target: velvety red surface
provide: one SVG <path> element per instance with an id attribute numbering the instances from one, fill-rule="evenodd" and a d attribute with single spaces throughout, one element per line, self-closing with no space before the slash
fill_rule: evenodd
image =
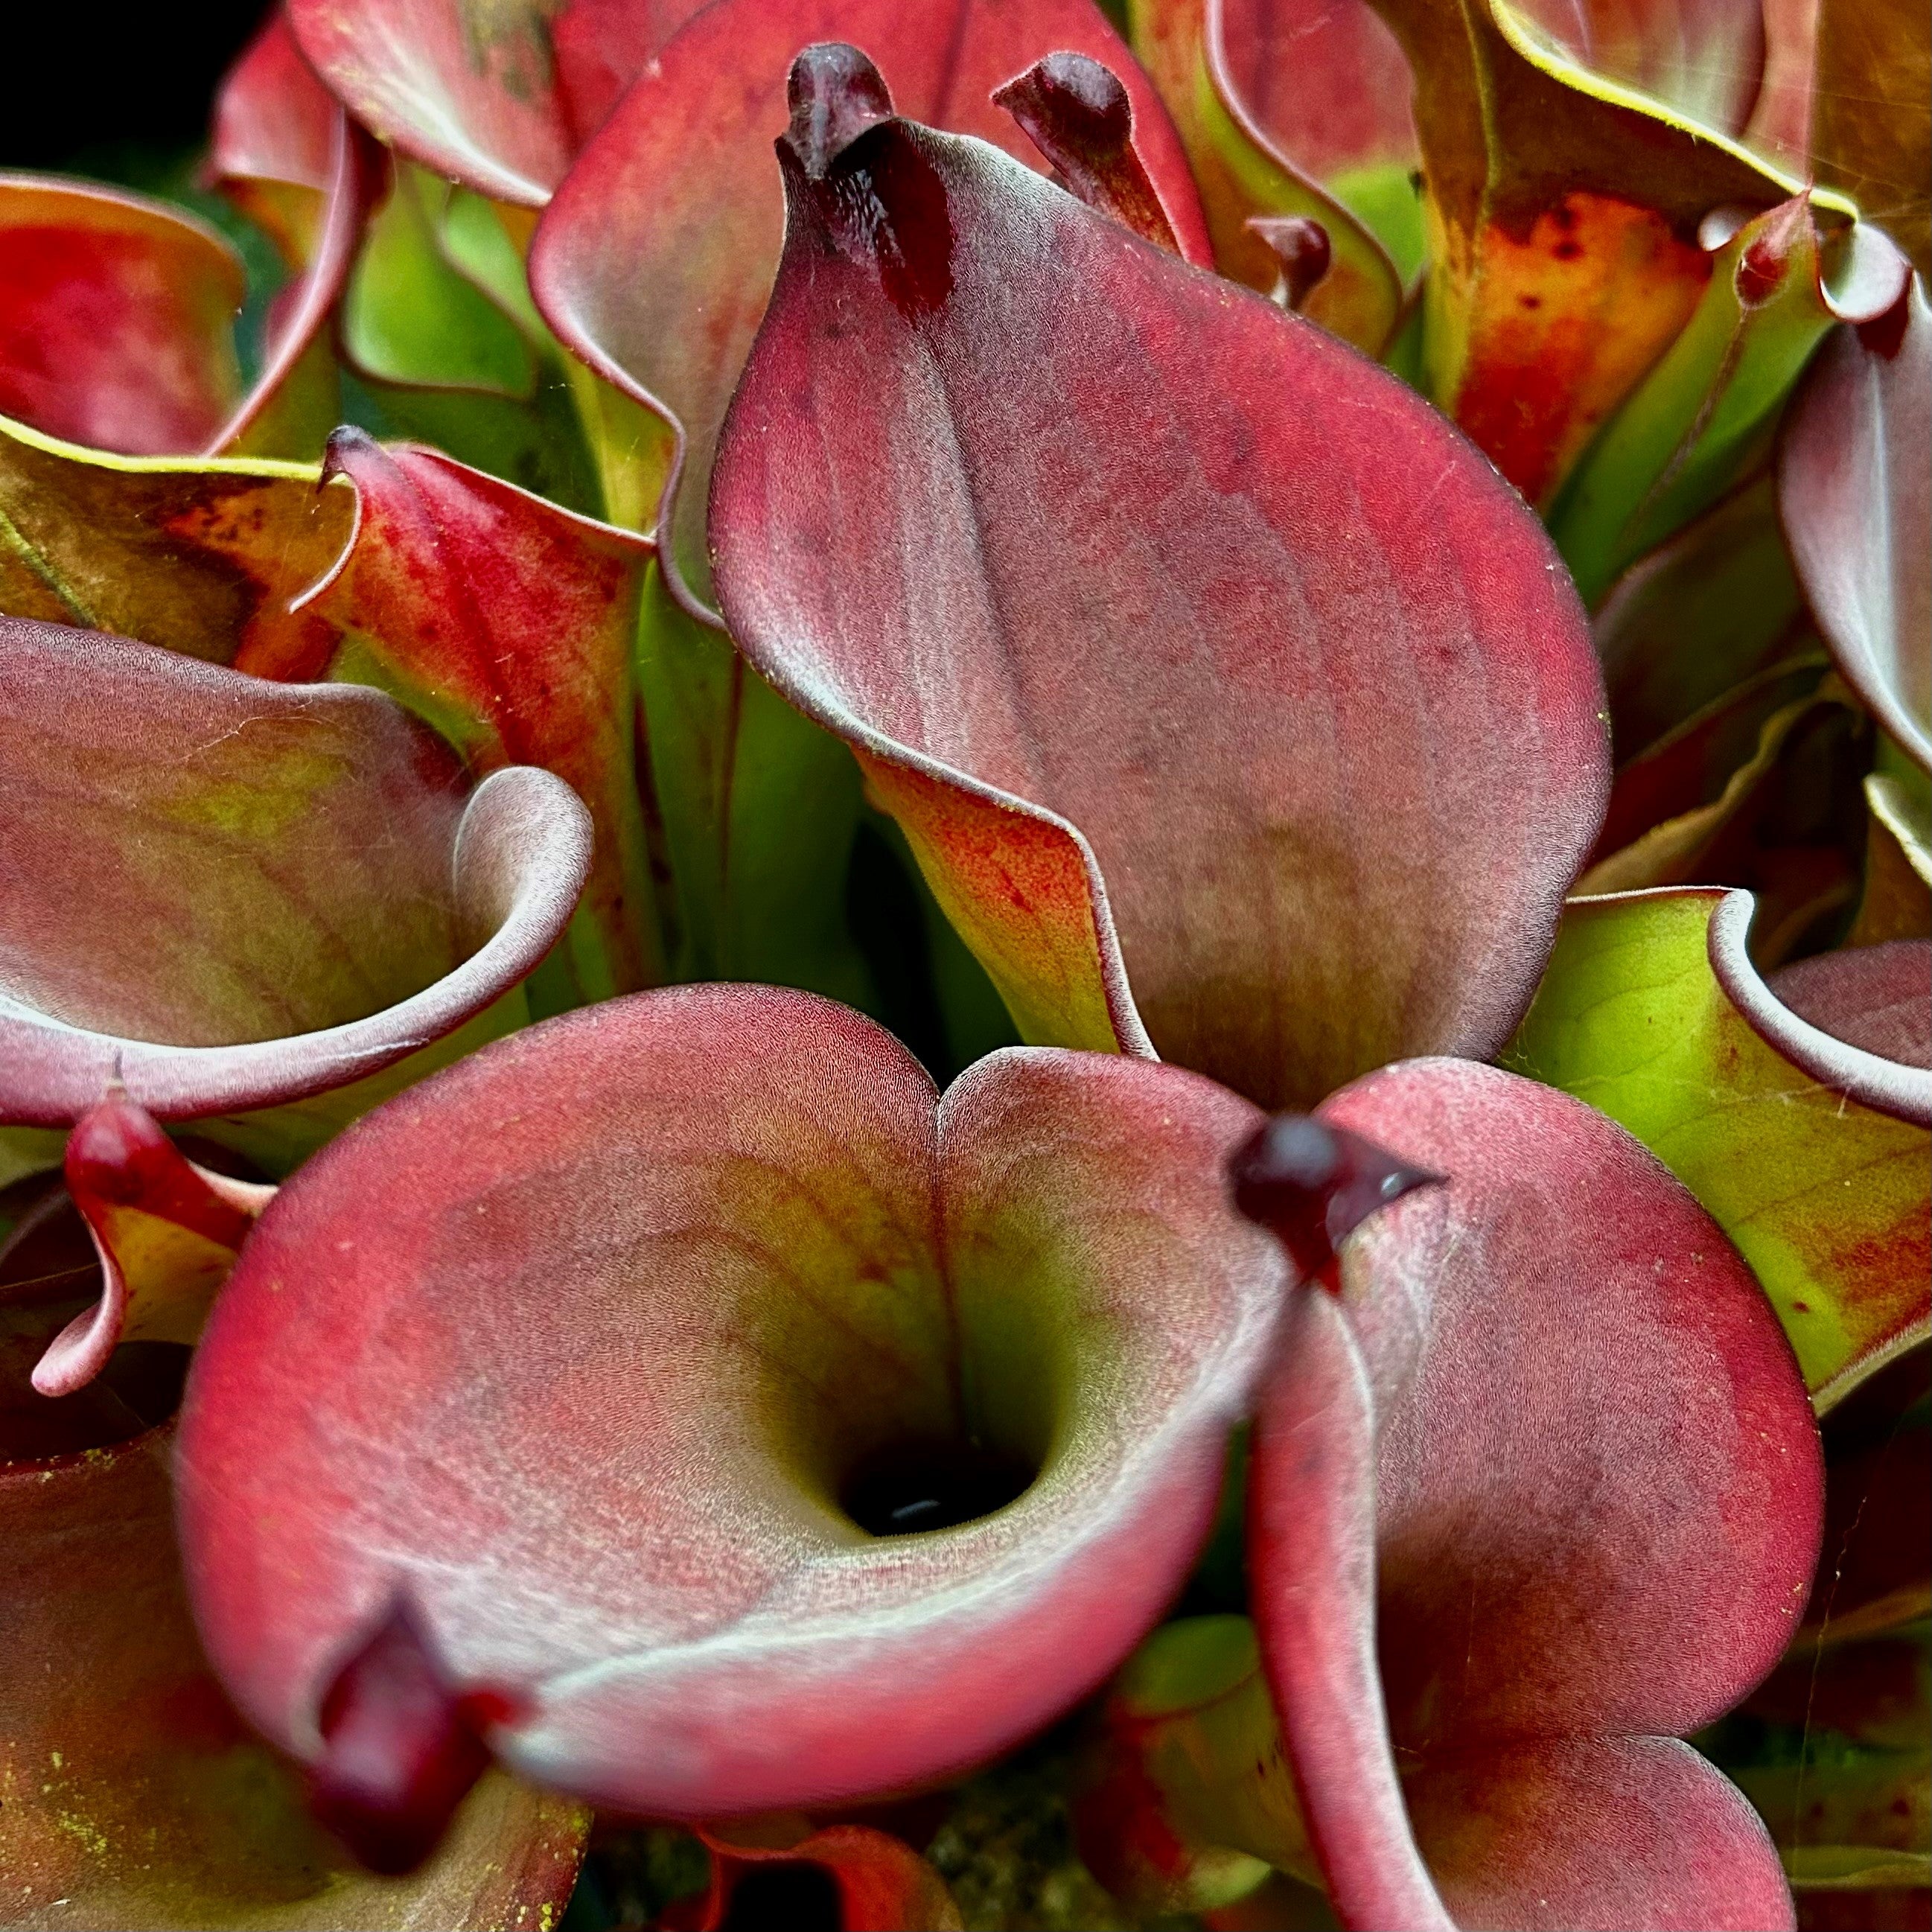
<path id="1" fill-rule="evenodd" d="M 1417 154 L 1409 104 L 1412 82 L 1400 46 L 1367 0 L 1222 0 L 1208 9 L 1208 30 L 1219 34 L 1222 70 L 1256 126 L 1297 166 L 1324 182 L 1348 170 L 1396 164 L 1414 166 Z"/>
<path id="2" fill-rule="evenodd" d="M 1858 328 L 1839 328 L 1821 350 L 1789 409 L 1778 460 L 1778 500 L 1784 527 L 1804 589 L 1840 670 L 1893 738 L 1922 768 L 1932 769 L 1932 658 L 1924 644 L 1932 626 L 1932 480 L 1922 457 L 1932 435 L 1932 320 L 1922 285 L 1916 280 L 1895 310 Z"/>
<path id="3" fill-rule="evenodd" d="M 642 576 L 653 552 L 647 540 L 575 514 L 424 446 L 378 444 L 364 433 L 345 426 L 331 436 L 324 474 L 347 476 L 358 493 L 358 517 L 353 536 L 331 576 L 302 600 L 368 639 L 391 676 L 425 700 L 479 772 L 517 764 L 538 766 L 566 781 L 590 810 L 596 836 L 580 915 L 592 929 L 598 959 L 585 962 L 579 980 L 586 999 L 634 990 L 660 979 L 634 748 L 639 724 L 632 672 Z"/>
<path id="4" fill-rule="evenodd" d="M 787 124 L 787 73 L 799 50 L 814 42 L 854 43 L 876 64 L 899 108 L 917 118 L 980 137 L 1043 172 L 1047 163 L 992 94 L 1050 52 L 1084 52 L 1119 74 L 1132 104 L 1136 145 L 1184 249 L 1208 259 L 1199 206 L 1176 136 L 1154 90 L 1092 0 L 956 0 L 934 9 L 888 0 L 720 0 L 665 44 L 560 188 L 532 246 L 530 274 L 537 302 L 560 338 L 602 374 L 668 416 L 682 434 L 680 473 L 670 480 L 662 530 L 672 578 L 698 598 L 710 597 L 704 518 L 715 438 L 767 300 L 780 256 L 784 206 L 771 149 Z"/>
<path id="5" fill-rule="evenodd" d="M 347 1084 L 446 1034 L 514 986 L 541 959 L 568 920 L 589 863 L 589 826 L 582 806 L 560 779 L 526 766 L 497 772 L 472 789 L 448 748 L 386 696 L 364 686 L 276 683 L 118 638 L 24 620 L 0 618 L 0 836 L 14 866 L 8 926 L 0 941 L 0 1120 L 64 1126 L 96 1103 L 113 1079 L 163 1119 L 266 1106 Z"/>
<path id="6" fill-rule="evenodd" d="M 1624 1130 L 1576 1100 L 1508 1074 L 1468 1064 L 1424 1060 L 1374 1074 L 1327 1102 L 1321 1114 L 1450 1178 L 1372 1217 L 1342 1250 L 1341 1296 L 1304 1295 L 1262 1402 L 1250 1492 L 1254 1612 L 1312 1843 L 1342 1922 L 1350 1926 L 1759 1927 L 1791 1924 L 1791 1907 L 1772 1843 L 1740 1793 L 1676 1738 L 1730 1708 L 1770 1669 L 1798 1627 L 1819 1542 L 1823 1482 L 1816 1430 L 1790 1347 L 1754 1279 L 1690 1193 Z"/>
<path id="7" fill-rule="evenodd" d="M 226 183 L 274 183 L 321 195 L 328 186 L 339 106 L 307 62 L 282 10 L 277 9 L 224 79 L 216 100 L 210 134 L 208 171 L 218 181 Z M 278 232 L 276 238 L 288 247 L 291 238 Z"/>
<path id="8" fill-rule="evenodd" d="M 400 1591 L 454 1689 L 498 1700 L 496 1752 L 542 1780 L 643 1814 L 714 1817 L 898 1790 L 985 1760 L 1056 1715 L 1100 1681 L 1161 1614 L 1208 1532 L 1228 1425 L 1244 1408 L 1280 1306 L 1280 1255 L 1226 1201 L 1222 1163 L 1256 1120 L 1246 1103 L 1182 1070 L 1116 1057 L 1015 1049 L 982 1061 L 943 1096 L 891 1035 L 840 1006 L 774 989 L 710 986 L 610 1001 L 488 1048 L 370 1115 L 299 1171 L 251 1240 L 198 1352 L 182 1426 L 182 1528 L 198 1618 L 223 1678 L 256 1723 L 311 1760 L 324 1691 Z M 967 1442 L 1043 1466 L 1024 1493 L 998 1512 L 923 1534 L 868 1535 L 840 1503 L 854 1469 Z"/>
<path id="9" fill-rule="evenodd" d="M 1366 1068 L 1416 1052 L 1492 1052 L 1520 1016 L 1546 957 L 1558 906 L 1601 815 L 1607 778 L 1600 681 L 1579 608 L 1542 530 L 1486 462 L 1408 388 L 1318 330 L 1153 247 L 989 149 L 897 119 L 869 128 L 821 169 L 782 148 L 792 210 L 781 278 L 721 442 L 710 524 L 722 604 L 740 646 L 791 700 L 857 745 L 868 766 L 896 765 L 958 800 L 985 799 L 983 855 L 958 862 L 940 849 L 917 806 L 902 817 L 938 894 L 1004 904 L 998 848 L 1049 826 L 1090 846 L 1107 893 L 1088 910 L 1101 976 L 1124 974 L 1160 1052 L 1270 1105 L 1307 1105 Z"/>
<path id="10" fill-rule="evenodd" d="M 1848 1045 L 1904 1065 L 1932 1072 L 1932 941 L 1899 940 L 1817 956 L 1782 970 L 1768 982 L 1772 992 L 1801 1018 Z"/>
<path id="11" fill-rule="evenodd" d="M 70 441 L 132 455 L 194 452 L 209 444 L 239 400 L 242 383 L 231 332 L 245 292 L 242 264 L 225 240 L 196 220 L 140 196 L 78 182 L 16 176 L 0 178 L 0 412 Z"/>

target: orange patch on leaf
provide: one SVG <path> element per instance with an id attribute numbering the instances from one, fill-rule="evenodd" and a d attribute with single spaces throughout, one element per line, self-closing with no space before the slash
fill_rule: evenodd
<path id="1" fill-rule="evenodd" d="M 1459 424 L 1531 502 L 1546 502 L 1588 442 L 1687 322 L 1711 272 L 1707 255 L 1678 238 L 1660 214 L 1613 198 L 1573 191 L 1559 207 L 1544 210 L 1520 238 L 1493 222 L 1478 238 L 1471 280 L 1474 284 L 1466 359 L 1456 391 L 1454 413 Z"/>
<path id="2" fill-rule="evenodd" d="M 1860 1191 L 1880 1201 L 1895 1190 L 1900 1198 L 1897 1213 L 1876 1228 L 1861 1219 L 1849 1228 L 1821 1219 L 1798 1238 L 1815 1272 L 1841 1287 L 1837 1311 L 1859 1354 L 1923 1318 L 1928 1277 L 1932 1275 L 1932 1221 L 1924 1189 L 1922 1147 L 1910 1148 L 1859 1180 Z"/>
<path id="3" fill-rule="evenodd" d="M 1110 1006 L 1092 885 L 1078 846 L 1061 824 L 1040 813 L 1010 805 L 855 748 L 872 802 L 898 820 L 940 905 L 986 966 L 1028 1042 L 1118 1052 L 1124 1045 Z"/>

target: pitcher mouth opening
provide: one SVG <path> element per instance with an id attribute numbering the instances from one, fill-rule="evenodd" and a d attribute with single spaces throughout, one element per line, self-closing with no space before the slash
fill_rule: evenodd
<path id="1" fill-rule="evenodd" d="M 881 1384 L 877 1356 L 855 1340 L 808 1384 L 779 1370 L 768 1375 L 756 1405 L 770 1451 L 784 1480 L 868 1538 L 884 1539 L 968 1528 L 1020 1502 L 1046 1474 L 1072 1423 L 1082 1373 L 1047 1306 L 1017 1308 L 987 1289 L 1026 1260 L 995 1245 L 942 1277 L 947 1264 L 936 1256 L 926 1258 L 916 1298 L 925 1304 L 922 1347 L 906 1354 L 892 1385 Z M 786 1360 L 801 1308 L 771 1301 L 763 1310 L 760 1354 L 775 1366 Z"/>
<path id="2" fill-rule="evenodd" d="M 852 1522 L 874 1537 L 896 1536 L 956 1528 L 994 1514 L 1024 1494 L 1040 1472 L 1038 1460 L 974 1440 L 926 1440 L 889 1443 L 866 1454 L 846 1475 L 838 1490 L 838 1504 Z"/>

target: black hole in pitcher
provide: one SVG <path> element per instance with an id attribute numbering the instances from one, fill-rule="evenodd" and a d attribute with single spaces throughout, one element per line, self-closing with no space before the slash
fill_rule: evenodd
<path id="1" fill-rule="evenodd" d="M 971 1445 L 891 1447 L 868 1458 L 845 1481 L 841 1504 L 854 1521 L 875 1536 L 904 1534 L 950 1528 L 990 1515 L 1016 1499 L 1030 1484 L 1037 1471 L 1024 1460 Z"/>

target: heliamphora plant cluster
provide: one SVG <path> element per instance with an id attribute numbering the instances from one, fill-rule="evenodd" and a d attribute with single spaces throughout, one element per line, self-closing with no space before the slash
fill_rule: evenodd
<path id="1" fill-rule="evenodd" d="M 1924 9 L 1888 0 L 283 0 L 217 100 L 202 196 L 272 278 L 185 208 L 77 178 L 0 176 L 0 1918 L 13 1925 L 526 1926 L 1907 1927 L 1932 1911 L 1932 1569 L 1924 1549 L 1932 1132 L 1932 121 Z"/>

